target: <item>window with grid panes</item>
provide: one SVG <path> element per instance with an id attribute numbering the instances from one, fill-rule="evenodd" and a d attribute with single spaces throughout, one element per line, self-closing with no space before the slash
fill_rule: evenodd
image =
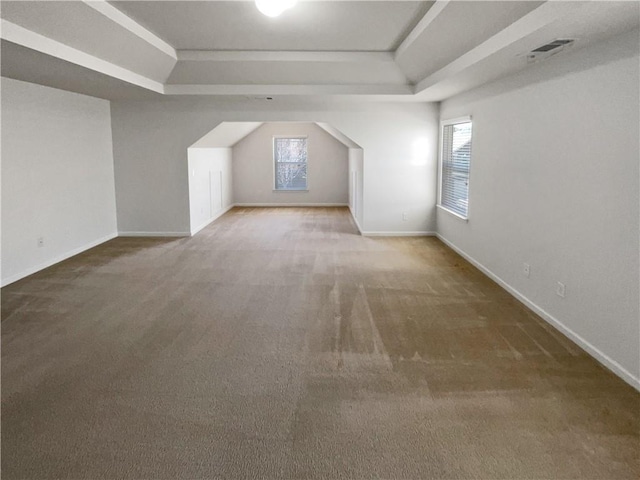
<path id="1" fill-rule="evenodd" d="M 307 137 L 292 137 L 284 138 L 274 137 L 275 190 L 307 190 Z"/>

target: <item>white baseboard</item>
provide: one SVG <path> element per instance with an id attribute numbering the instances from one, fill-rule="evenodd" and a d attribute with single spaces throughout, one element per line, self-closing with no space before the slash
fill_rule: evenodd
<path id="1" fill-rule="evenodd" d="M 345 207 L 349 205 L 345 203 L 235 203 L 234 205 L 237 207 L 254 207 L 258 208 L 263 207 Z"/>
<path id="2" fill-rule="evenodd" d="M 352 218 L 353 219 L 357 229 L 361 236 L 362 234 L 362 229 L 353 211 L 350 206 L 349 208 Z"/>
<path id="3" fill-rule="evenodd" d="M 190 232 L 153 232 L 131 231 L 123 231 L 118 234 L 119 237 L 187 237 L 191 236 Z"/>
<path id="4" fill-rule="evenodd" d="M 437 232 L 425 231 L 413 231 L 409 232 L 387 231 L 364 231 L 358 221 L 351 206 L 347 205 L 356 226 L 361 236 L 368 236 L 375 237 L 373 236 L 388 237 L 412 237 L 431 236 L 435 236 Z"/>
<path id="5" fill-rule="evenodd" d="M 112 233 L 82 246 L 75 248 L 60 255 L 58 255 L 42 263 L 27 269 L 17 274 L 11 276 L 2 280 L 1 285 L 3 287 L 51 266 L 101 244 L 118 236 L 118 233 Z"/>
<path id="6" fill-rule="evenodd" d="M 197 233 L 217 219 L 233 208 L 234 208 L 235 204 L 232 204 L 227 207 L 214 214 L 214 216 L 207 220 L 203 223 L 194 229 L 191 230 L 191 236 L 195 235 Z"/>
<path id="7" fill-rule="evenodd" d="M 436 236 L 436 232 L 428 231 L 360 231 L 363 236 L 377 237 L 375 236 L 386 237 L 415 237 L 432 236 Z"/>
<path id="8" fill-rule="evenodd" d="M 517 290 L 511 286 L 490 270 L 465 252 L 439 234 L 436 234 L 441 241 L 497 283 L 505 290 L 522 303 L 583 349 L 605 367 L 610 370 L 631 386 L 640 392 L 640 378 L 637 378 L 621 365 L 565 325 L 559 320 L 540 307 Z"/>

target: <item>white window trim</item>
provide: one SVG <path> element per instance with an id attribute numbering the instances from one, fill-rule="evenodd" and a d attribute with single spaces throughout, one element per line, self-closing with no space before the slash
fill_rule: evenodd
<path id="1" fill-rule="evenodd" d="M 444 127 L 447 126 L 463 123 L 472 122 L 472 116 L 464 116 L 451 119 L 441 120 L 439 130 L 439 140 L 438 163 L 438 177 L 437 200 L 436 207 L 441 210 L 464 222 L 468 222 L 470 214 L 470 203 L 467 204 L 467 215 L 465 216 L 459 214 L 442 205 L 441 199 L 442 193 L 442 181 L 443 147 Z M 468 185 L 468 191 L 470 194 L 470 176 L 469 174 Z M 473 140 L 473 132 L 472 134 L 472 142 Z"/>
<path id="2" fill-rule="evenodd" d="M 466 222 L 470 221 L 469 220 L 468 216 L 466 217 L 463 216 L 458 213 L 453 211 L 446 207 L 439 204 L 437 204 L 436 207 L 441 210 L 461 221 Z M 468 215 L 468 211 L 467 209 L 467 213 Z"/>
<path id="3" fill-rule="evenodd" d="M 271 156 L 272 168 L 272 180 L 273 190 L 271 190 L 275 193 L 280 193 L 284 192 L 291 193 L 309 192 L 309 167 L 308 163 L 309 149 L 309 142 L 308 135 L 272 135 L 272 152 Z M 275 188 L 276 182 L 276 170 L 275 147 L 275 140 L 280 138 L 291 139 L 305 139 L 307 146 L 307 184 L 305 189 L 279 189 Z"/>

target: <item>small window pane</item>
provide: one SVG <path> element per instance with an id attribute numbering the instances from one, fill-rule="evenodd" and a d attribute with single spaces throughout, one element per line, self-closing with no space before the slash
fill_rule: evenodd
<path id="1" fill-rule="evenodd" d="M 468 214 L 468 192 L 471 152 L 472 122 L 463 122 L 465 123 L 447 124 L 443 125 L 443 135 L 441 175 L 440 205 L 453 212 L 466 218 Z"/>
<path id="2" fill-rule="evenodd" d="M 275 189 L 280 190 L 307 190 L 307 138 L 274 138 L 274 145 L 275 177 Z"/>

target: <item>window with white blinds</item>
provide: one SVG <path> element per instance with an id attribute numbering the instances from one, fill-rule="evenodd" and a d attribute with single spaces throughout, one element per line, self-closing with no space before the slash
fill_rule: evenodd
<path id="1" fill-rule="evenodd" d="M 466 219 L 468 215 L 468 199 L 472 136 L 472 123 L 470 117 L 454 121 L 443 122 L 442 127 L 441 165 L 440 176 L 440 206 L 449 211 Z"/>
<path id="2" fill-rule="evenodd" d="M 275 190 L 307 190 L 307 137 L 302 137 L 278 138 L 274 138 Z"/>

